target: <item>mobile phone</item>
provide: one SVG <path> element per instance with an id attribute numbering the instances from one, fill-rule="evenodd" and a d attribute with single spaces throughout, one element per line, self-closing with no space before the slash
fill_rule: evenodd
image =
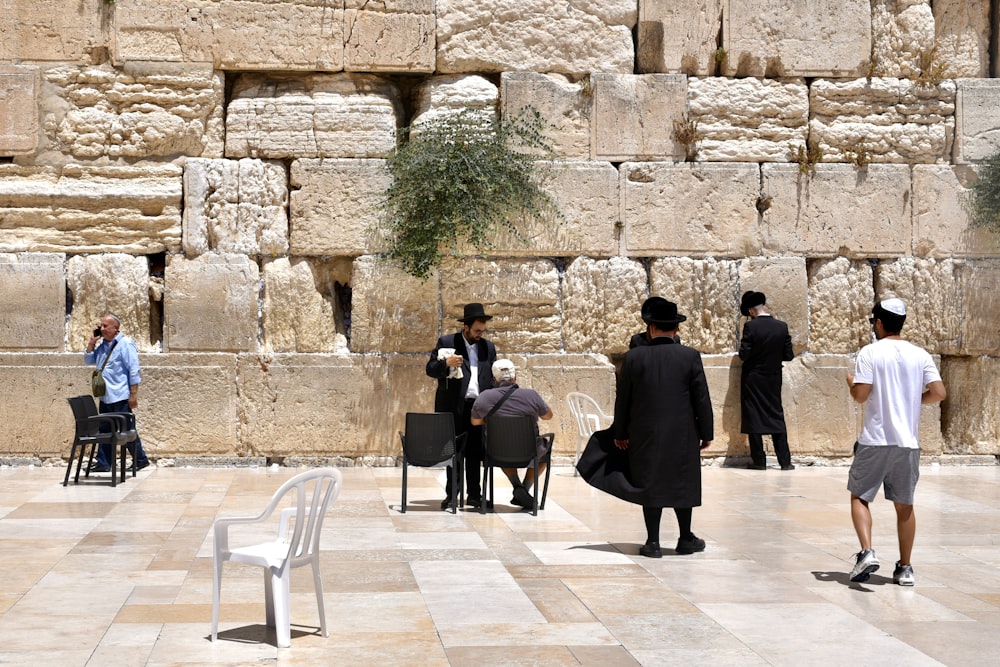
<path id="1" fill-rule="evenodd" d="M 96 337 L 100 337 L 102 334 L 101 329 L 100 327 L 96 327 L 93 332 L 93 336 Z"/>

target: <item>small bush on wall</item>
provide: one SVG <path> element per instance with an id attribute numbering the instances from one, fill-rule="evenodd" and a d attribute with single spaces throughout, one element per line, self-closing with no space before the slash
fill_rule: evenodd
<path id="1" fill-rule="evenodd" d="M 984 228 L 996 233 L 1000 233 L 1000 148 L 983 161 L 977 169 L 977 179 L 970 190 L 968 204 L 971 227 Z"/>

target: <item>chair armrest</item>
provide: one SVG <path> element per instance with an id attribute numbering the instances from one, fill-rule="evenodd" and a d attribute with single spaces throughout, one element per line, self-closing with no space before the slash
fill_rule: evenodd
<path id="1" fill-rule="evenodd" d="M 135 416 L 133 413 L 125 412 L 110 412 L 101 414 L 111 416 L 122 421 L 123 423 L 123 430 L 135 429 L 136 425 L 135 420 Z"/>
<path id="2" fill-rule="evenodd" d="M 126 430 L 125 425 L 121 419 L 114 413 L 104 413 L 106 414 L 94 415 L 86 417 L 85 421 L 89 423 L 108 424 L 114 432 L 119 432 Z"/>
<path id="3" fill-rule="evenodd" d="M 233 525 L 256 523 L 267 517 L 260 515 L 253 517 L 228 517 L 217 519 L 213 525 L 215 548 L 222 551 L 228 551 L 228 528 Z"/>

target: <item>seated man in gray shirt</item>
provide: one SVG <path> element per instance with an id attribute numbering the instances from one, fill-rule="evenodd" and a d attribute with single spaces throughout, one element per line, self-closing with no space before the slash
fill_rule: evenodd
<path id="1" fill-rule="evenodd" d="M 471 425 L 484 425 L 486 417 L 505 395 L 510 394 L 493 414 L 499 416 L 528 416 L 548 420 L 553 418 L 553 411 L 537 392 L 531 389 L 521 388 L 516 384 L 516 368 L 509 359 L 499 359 L 491 366 L 496 387 L 481 392 L 473 405 L 471 413 Z M 535 481 L 533 468 L 528 468 L 522 483 L 515 468 L 502 468 L 514 488 L 512 503 L 526 509 L 534 506 L 530 490 Z M 544 443 L 539 439 L 537 454 L 540 458 L 546 454 Z M 544 473 L 547 463 L 539 459 L 539 475 Z"/>

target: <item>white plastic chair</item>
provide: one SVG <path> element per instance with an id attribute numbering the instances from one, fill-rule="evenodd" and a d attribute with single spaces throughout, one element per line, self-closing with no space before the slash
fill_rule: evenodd
<path id="1" fill-rule="evenodd" d="M 578 431 L 578 439 L 574 461 L 574 465 L 579 459 L 581 451 L 594 432 L 610 426 L 614 416 L 605 414 L 594 399 L 587 395 L 579 392 L 571 392 L 566 395 L 566 401 L 572 414 L 575 418 Z M 579 475 L 574 467 L 574 476 Z"/>
<path id="2" fill-rule="evenodd" d="M 222 567 L 225 560 L 264 567 L 266 618 L 266 626 L 275 628 L 278 647 L 288 647 L 290 643 L 290 569 L 311 564 L 322 635 L 327 636 L 321 576 L 319 566 L 319 543 L 324 516 L 330 504 L 339 494 L 342 484 L 342 474 L 333 467 L 306 471 L 286 481 L 277 491 L 264 511 L 256 517 L 230 517 L 217 519 L 214 524 L 214 580 L 211 641 L 217 641 Z M 293 496 L 294 506 L 281 509 L 277 539 L 252 546 L 229 548 L 229 528 L 234 525 L 258 523 L 267 520 L 287 496 Z"/>

